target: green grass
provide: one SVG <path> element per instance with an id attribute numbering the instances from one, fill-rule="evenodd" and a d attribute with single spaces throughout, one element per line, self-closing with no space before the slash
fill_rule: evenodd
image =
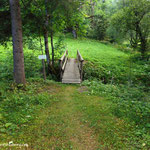
<path id="1" fill-rule="evenodd" d="M 77 40 L 71 39 L 66 39 L 65 42 L 67 43 L 67 47 L 69 52 L 69 57 L 76 57 L 77 48 L 79 50 L 85 61 L 85 63 L 87 63 L 87 65 L 85 65 L 85 79 L 88 79 L 95 76 L 100 80 L 102 80 L 106 83 L 115 82 L 126 82 L 128 81 L 128 77 L 130 73 L 131 69 L 130 68 L 130 63 L 129 58 L 130 60 L 130 54 L 125 53 L 109 45 L 107 45 L 103 44 L 98 41 L 94 40 L 84 39 Z M 110 80 L 114 79 L 113 80 L 113 81 Z"/>
<path id="2" fill-rule="evenodd" d="M 76 57 L 77 48 L 85 60 L 84 71 L 84 81 L 81 87 L 80 86 L 62 85 L 58 83 L 47 80 L 43 82 L 41 71 L 41 61 L 37 59 L 37 56 L 41 54 L 40 46 L 37 40 L 33 40 L 32 43 L 28 42 L 24 47 L 25 63 L 25 67 L 27 82 L 26 89 L 18 90 L 12 81 L 13 79 L 13 71 L 12 48 L 9 42 L 7 48 L 0 46 L 0 119 L 0 143 L 5 143 L 9 141 L 13 141 L 16 143 L 28 143 L 31 149 L 58 149 L 87 149 L 91 150 L 91 148 L 103 150 L 104 149 L 126 149 L 136 150 L 140 149 L 147 150 L 150 148 L 150 135 L 149 131 L 150 125 L 150 117 L 149 88 L 149 84 L 148 80 L 149 76 L 149 62 L 141 60 L 137 57 L 133 57 L 130 53 L 126 53 L 109 45 L 102 44 L 98 41 L 86 39 L 74 39 L 66 38 L 64 41 L 69 52 L 69 57 Z M 55 43 L 59 38 L 55 37 Z M 85 90 L 87 92 L 81 92 Z"/>
<path id="3" fill-rule="evenodd" d="M 78 49 L 83 57 L 86 61 L 88 60 L 92 62 L 94 62 L 95 65 L 99 66 L 103 66 L 103 65 L 108 67 L 107 72 L 111 71 L 115 72 L 112 69 L 116 70 L 118 68 L 117 67 L 121 66 L 123 69 L 124 70 L 129 70 L 128 68 L 129 64 L 128 59 L 129 59 L 129 55 L 122 52 L 111 46 L 106 45 L 94 40 L 84 39 L 80 39 L 78 40 L 66 38 L 64 41 L 65 45 L 66 45 L 66 49 L 68 49 L 69 53 L 69 57 L 74 57 L 76 58 L 77 49 Z M 33 44 L 32 47 L 30 43 L 24 47 L 25 63 L 26 77 L 32 77 L 36 76 L 35 72 L 39 72 L 37 71 L 41 69 L 41 61 L 37 58 L 41 53 L 39 42 L 38 40 L 33 40 Z M 8 73 L 10 69 L 10 72 L 14 71 L 13 70 L 11 63 L 12 65 L 12 49 L 11 44 L 8 44 L 8 47 L 5 48 L 5 47 L 0 46 L 0 62 L 3 63 L 4 67 L 6 68 L 8 68 Z M 55 44 L 56 43 L 58 39 L 56 36 L 55 40 Z M 49 43 L 49 47 L 51 47 L 50 45 Z"/>
<path id="4" fill-rule="evenodd" d="M 8 94 L 7 99 L 14 97 L 17 97 L 12 101 L 6 100 L 2 102 L 2 107 L 5 103 L 5 112 L 3 112 L 3 117 L 10 122 L 5 122 L 3 129 L 1 133 L 0 143 L 5 143 L 9 141 L 13 141 L 15 143 L 27 143 L 31 149 L 67 149 L 65 150 L 74 149 L 78 149 L 76 150 L 85 149 L 101 149 L 99 150 L 108 149 L 112 149 L 116 150 L 120 149 L 124 150 L 129 149 L 137 150 L 135 149 L 147 149 L 147 144 L 144 138 L 137 137 L 134 130 L 136 128 L 134 124 L 130 123 L 118 118 L 111 113 L 111 108 L 114 104 L 102 97 L 88 95 L 87 88 L 80 86 L 67 85 L 63 85 L 49 81 L 45 81 L 34 79 L 29 81 L 28 86 L 25 92 L 21 90 L 19 92 L 15 91 L 9 91 Z M 11 116 L 6 117 L 5 114 L 6 113 Z M 18 97 L 21 96 L 23 101 Z M 141 146 L 144 142 L 145 146 Z M 23 97 L 22 93 L 26 94 Z M 29 108 L 26 110 L 27 106 Z M 11 105 L 11 107 L 7 106 Z"/>
<path id="5" fill-rule="evenodd" d="M 76 40 L 70 39 L 66 39 L 65 42 L 67 43 L 67 47 L 69 52 L 69 57 L 76 57 L 76 53 L 77 49 L 78 49 L 85 60 L 88 60 L 93 61 L 105 63 L 109 62 L 117 64 L 118 63 L 122 63 L 127 61 L 128 55 L 116 49 L 111 46 L 106 45 L 99 42 L 95 40 L 85 39 Z M 98 58 L 98 61 L 97 60 Z"/>

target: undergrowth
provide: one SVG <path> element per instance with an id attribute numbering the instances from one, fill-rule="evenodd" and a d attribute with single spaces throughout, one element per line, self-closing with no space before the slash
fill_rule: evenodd
<path id="1" fill-rule="evenodd" d="M 83 85 L 88 86 L 90 90 L 89 94 L 97 95 L 105 97 L 113 102 L 112 113 L 119 117 L 123 119 L 134 123 L 137 128 L 135 129 L 136 135 L 140 137 L 144 137 L 146 145 L 150 143 L 149 139 L 150 139 L 149 133 L 150 129 L 150 97 L 149 92 L 150 88 L 150 61 L 147 59 L 143 60 L 137 55 L 133 55 L 129 52 L 124 52 L 119 50 L 115 48 L 110 45 L 106 45 L 94 40 L 84 39 L 83 40 L 65 39 L 69 53 L 69 57 L 75 57 L 76 51 L 78 49 L 85 60 L 84 71 L 84 80 Z M 6 133 L 12 135 L 18 130 L 23 127 L 32 120 L 36 117 L 36 113 L 35 113 L 37 109 L 48 105 L 47 99 L 50 99 L 49 103 L 56 101 L 54 97 L 45 92 L 41 93 L 37 91 L 37 84 L 33 82 L 36 78 L 42 78 L 42 65 L 40 60 L 38 60 L 38 55 L 42 53 L 39 49 L 35 50 L 31 50 L 32 46 L 31 45 L 24 47 L 25 63 L 25 69 L 27 81 L 32 78 L 33 85 L 28 83 L 26 89 L 18 89 L 11 84 L 13 80 L 13 66 L 12 49 L 10 45 L 6 48 L 0 46 L 0 114 L 0 126 L 1 138 L 3 139 Z M 60 40 L 56 44 L 57 52 L 55 58 L 59 57 L 62 52 L 59 48 L 64 46 Z M 40 80 L 36 80 L 40 88 L 42 86 Z M 47 77 L 50 79 L 52 77 Z M 121 47 L 118 49 L 122 49 Z"/>
<path id="2" fill-rule="evenodd" d="M 150 61 L 138 59 L 133 56 L 128 59 L 128 62 L 129 60 L 128 66 L 121 65 L 116 67 L 117 66 L 111 66 L 110 67 L 108 63 L 99 62 L 99 64 L 89 61 L 84 65 L 84 78 L 85 80 L 82 85 L 87 86 L 88 86 L 90 90 L 89 94 L 103 96 L 101 97 L 105 97 L 108 99 L 113 102 L 113 106 L 111 107 L 112 111 L 112 113 L 118 117 L 133 123 L 136 125 L 135 134 L 140 137 L 145 139 L 145 141 L 148 145 L 150 148 L 149 142 L 150 144 L 150 93 L 149 95 L 150 87 L 149 89 L 150 81 L 150 69 L 149 65 Z M 98 65 L 101 63 L 103 65 Z"/>
<path id="3" fill-rule="evenodd" d="M 36 79 L 35 83 L 35 79 L 30 83 L 31 78 L 29 81 L 28 79 L 27 85 L 25 88 L 21 88 L 22 87 L 20 84 L 20 88 L 18 88 L 13 84 L 7 83 L 4 87 L 6 88 L 0 88 L 0 114 L 0 132 L 1 134 L 0 141 L 4 140 L 6 135 L 12 136 L 17 135 L 18 131 L 19 131 L 32 121 L 38 116 L 37 111 L 42 108 L 44 108 L 49 105 L 50 105 L 57 100 L 53 97 L 53 96 L 46 92 L 40 92 L 42 84 L 43 86 L 47 83 L 45 82 L 51 82 L 49 81 L 41 82 L 41 79 Z M 0 83 L 2 83 L 0 87 L 4 85 L 1 81 Z"/>

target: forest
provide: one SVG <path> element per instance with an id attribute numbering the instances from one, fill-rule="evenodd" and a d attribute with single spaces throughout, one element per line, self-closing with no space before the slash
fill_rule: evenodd
<path id="1" fill-rule="evenodd" d="M 54 150 L 150 150 L 150 0 L 29 0 L 0 0 L 0 150 L 13 149 Z M 70 60 L 74 60 L 74 64 L 78 64 L 77 68 L 80 78 L 80 84 L 63 83 L 63 79 L 67 66 L 70 62 Z M 72 73 L 73 67 L 67 72 Z M 80 59 L 83 61 L 80 66 Z M 41 54 L 44 58 L 40 59 Z"/>

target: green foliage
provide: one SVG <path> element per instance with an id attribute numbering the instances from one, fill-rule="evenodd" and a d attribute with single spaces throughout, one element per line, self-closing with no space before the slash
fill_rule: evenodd
<path id="1" fill-rule="evenodd" d="M 89 35 L 88 36 L 92 38 L 94 38 L 98 40 L 104 40 L 106 36 L 106 32 L 108 25 L 107 16 L 106 18 L 105 14 L 100 14 L 96 16 L 95 16 L 92 23 L 91 27 L 91 31 L 89 31 Z"/>
<path id="2" fill-rule="evenodd" d="M 91 38 L 100 40 L 104 40 L 106 36 L 106 32 L 108 25 L 108 16 L 107 11 L 106 11 L 109 6 L 109 2 L 107 1 L 108 2 L 97 0 L 95 1 L 90 1 L 89 4 L 87 11 L 88 16 L 87 18 L 89 21 L 89 27 L 88 34 L 87 36 Z"/>
<path id="3" fill-rule="evenodd" d="M 148 59 L 143 60 L 140 55 L 132 55 L 130 52 L 126 53 L 128 56 L 128 60 L 126 57 L 126 62 L 119 61 L 119 57 L 113 60 L 112 61 L 108 55 L 106 55 L 103 60 L 100 55 L 104 55 L 105 51 L 100 52 L 99 48 L 94 50 L 94 55 L 88 51 L 86 51 L 86 56 L 82 51 L 84 58 L 88 58 L 88 62 L 85 63 L 84 68 L 84 80 L 83 85 L 87 86 L 91 89 L 89 94 L 102 96 L 108 99 L 113 102 L 113 106 L 110 108 L 113 114 L 119 117 L 134 123 L 138 127 L 135 130 L 135 134 L 144 138 L 148 136 L 149 127 L 150 121 L 150 114 L 149 91 L 149 87 L 150 81 L 149 83 L 150 76 L 149 72 L 150 72 L 149 67 L 150 61 L 149 63 Z M 110 52 L 111 58 L 115 55 Z M 148 143 L 148 138 L 145 138 L 146 142 Z M 107 48 L 109 48 L 109 44 Z M 99 50 L 99 54 L 97 53 Z"/>
<path id="4" fill-rule="evenodd" d="M 10 88 L 6 89 L 8 91 L 3 91 L 0 96 L 0 132 L 7 133 L 11 135 L 17 134 L 16 133 L 16 131 L 26 126 L 26 124 L 33 120 L 37 115 L 36 113 L 38 109 L 39 109 L 46 106 L 46 105 L 50 105 L 54 100 L 53 96 L 44 92 L 36 94 L 35 93 L 37 89 L 37 86 L 39 89 L 39 84 L 38 86 L 35 84 L 28 84 L 27 89 L 26 87 L 24 92 L 24 90 L 20 90 L 14 86 L 12 85 Z M 7 86 L 8 87 L 11 85 Z"/>
<path id="5" fill-rule="evenodd" d="M 110 97 L 109 99 L 113 101 L 115 104 L 115 109 L 112 111 L 118 116 L 124 118 L 128 118 L 128 119 L 133 121 L 144 129 L 148 130 L 149 129 L 145 126 L 150 122 L 149 118 L 150 118 L 149 114 L 150 106 L 149 99 L 148 101 L 149 96 L 148 91 L 149 93 L 149 85 L 150 83 L 148 79 L 150 79 L 150 69 L 149 67 L 150 61 L 147 61 L 147 59 L 143 60 L 139 55 L 137 56 L 133 55 L 128 60 L 127 64 L 121 63 L 116 68 L 116 64 L 115 64 L 108 62 L 102 62 L 104 63 L 98 62 L 101 60 L 95 59 L 95 62 L 91 60 L 84 65 L 84 79 L 87 80 L 83 84 L 89 86 L 91 90 L 91 94 L 94 94 L 102 96 Z"/>
<path id="6" fill-rule="evenodd" d="M 117 136 L 124 132 L 126 142 L 139 149 L 143 148 L 142 143 L 146 144 L 145 149 L 149 146 L 149 133 L 150 116 L 149 90 L 149 85 L 150 71 L 148 58 L 144 60 L 138 55 L 131 55 L 131 52 L 125 53 L 108 44 L 103 44 L 98 41 L 86 39 L 75 40 L 66 38 L 65 42 L 69 51 L 69 57 L 75 57 L 77 48 L 85 60 L 84 71 L 84 78 L 87 80 L 82 83 L 89 87 L 90 91 L 83 96 L 82 94 L 70 95 L 69 99 L 74 95 L 74 100 L 73 104 L 78 104 L 77 109 L 82 111 L 85 114 L 82 120 L 84 123 L 88 121 L 89 125 L 94 128 L 96 132 L 103 130 L 105 134 L 103 134 L 99 135 L 100 140 L 103 139 L 103 135 L 105 135 L 104 143 L 115 145 L 116 149 L 121 147 L 122 137 Z M 14 135 L 19 131 L 31 122 L 36 118 L 36 111 L 41 108 L 45 108 L 45 106 L 49 105 L 56 100 L 51 94 L 47 93 L 44 86 L 48 85 L 47 91 L 53 91 L 53 88 L 49 87 L 52 82 L 48 81 L 44 81 L 40 79 L 36 79 L 40 74 L 41 62 L 37 58 L 40 48 L 38 41 L 35 40 L 33 43 L 28 42 L 24 44 L 26 74 L 28 83 L 25 89 L 20 85 L 17 89 L 15 85 L 11 85 L 9 80 L 12 80 L 12 74 L 13 70 L 12 65 L 12 51 L 9 44 L 7 49 L 1 46 L 0 57 L 0 62 L 2 67 L 0 67 L 0 78 L 2 79 L 0 82 L 0 132 L 2 135 L 6 133 Z M 128 130 L 121 132 L 119 131 L 125 127 L 118 129 L 115 125 L 116 118 L 120 118 L 121 121 L 126 120 L 125 122 L 133 125 L 131 133 L 127 125 Z M 103 98 L 101 104 L 99 99 L 95 101 L 95 96 L 89 96 L 92 95 L 97 95 L 105 98 L 109 100 L 107 102 L 110 106 L 106 108 L 103 100 Z M 63 46 L 62 42 L 59 38 L 55 38 L 56 43 L 56 47 Z M 49 120 L 52 123 L 60 120 L 50 120 L 54 117 L 50 115 Z M 63 98 L 60 91 L 60 98 L 62 103 Z M 109 115 L 107 119 L 105 117 L 108 111 L 109 109 Z M 73 106 L 70 102 L 65 107 Z M 113 120 L 112 118 L 112 113 L 116 116 Z M 68 116 L 71 116 L 67 109 Z M 65 105 L 67 102 L 65 98 Z M 115 134 L 111 135 L 113 131 Z M 47 101 L 48 98 L 51 101 Z M 101 123 L 102 119 L 104 123 Z M 62 89 L 67 86 L 65 85 Z M 56 108 L 58 111 L 58 106 Z"/>
<path id="7" fill-rule="evenodd" d="M 119 84 L 121 85 L 105 84 L 101 83 L 103 82 L 97 81 L 93 81 L 95 80 L 90 81 L 86 80 L 87 81 L 84 81 L 83 85 L 86 85 L 90 87 L 91 94 L 94 94 L 107 97 L 110 100 L 114 102 L 115 106 L 113 109 L 113 112 L 116 116 L 129 119 L 130 121 L 134 121 L 140 127 L 148 130 L 147 124 L 149 124 L 150 120 L 150 111 L 149 113 L 150 108 L 150 104 L 149 102 L 147 93 L 144 90 L 143 86 L 130 86 Z"/>
<path id="8" fill-rule="evenodd" d="M 39 47 L 40 47 L 39 43 L 35 40 L 33 43 L 27 42 L 24 47 L 24 60 L 25 70 L 26 78 L 33 77 L 40 77 L 42 74 L 40 72 L 42 69 L 42 64 L 40 60 L 38 59 L 38 55 L 42 53 L 40 52 L 39 54 Z M 11 43 L 9 43 L 8 42 L 7 47 L 1 46 L 0 49 L 0 61 L 1 65 L 0 70 L 0 78 L 3 80 L 13 80 L 13 55 L 11 45 Z M 29 49 L 29 48 L 33 48 L 34 49 Z"/>
<path id="9" fill-rule="evenodd" d="M 26 78 L 33 77 L 40 77 L 41 76 L 40 71 L 41 70 L 43 69 L 41 68 L 42 66 L 41 62 L 38 58 L 37 54 L 33 52 L 26 52 L 24 56 L 25 58 L 24 62 L 25 68 Z"/>
<path id="10" fill-rule="evenodd" d="M 108 39 L 107 40 L 111 42 L 112 43 L 118 42 L 117 43 L 117 44 L 122 43 L 124 40 L 124 36 L 121 32 L 117 32 L 119 31 L 110 23 L 106 31 L 106 34 Z"/>
<path id="11" fill-rule="evenodd" d="M 120 32 L 124 34 L 124 38 L 128 36 L 130 41 L 131 46 L 137 49 L 139 44 L 139 49 L 144 56 L 145 53 L 148 49 L 148 42 L 147 40 L 150 34 L 150 23 L 148 17 L 149 19 L 150 7 L 150 2 L 146 0 L 127 0 L 124 5 L 126 5 L 125 6 L 112 16 L 111 21 L 114 27 Z"/>
<path id="12" fill-rule="evenodd" d="M 147 94 L 143 89 L 143 87 L 136 86 L 131 87 L 126 85 L 121 85 L 103 84 L 102 82 L 91 80 L 93 81 L 89 81 L 87 80 L 83 82 L 84 87 L 85 85 L 88 86 L 90 88 L 90 92 L 89 94 L 93 95 L 97 95 L 105 97 L 112 102 L 113 102 L 112 106 L 109 108 L 115 116 L 116 116 L 136 125 L 136 129 L 134 126 L 134 133 L 132 133 L 132 135 L 134 134 L 138 137 L 142 139 L 143 139 L 144 143 L 146 143 L 148 148 L 150 146 L 149 143 L 149 134 L 150 114 L 150 103 Z M 142 145 L 138 145 L 139 143 L 134 145 L 134 149 L 136 146 L 138 150 Z"/>
<path id="13" fill-rule="evenodd" d="M 97 41 L 91 40 L 86 39 L 86 40 L 82 39 L 78 40 L 67 39 L 68 46 L 69 52 L 70 57 L 75 57 L 76 49 L 78 48 L 81 54 L 85 60 L 84 71 L 84 77 L 87 81 L 83 81 L 83 85 L 90 87 L 90 94 L 96 95 L 103 96 L 107 98 L 114 103 L 112 107 L 111 106 L 112 113 L 121 118 L 133 123 L 137 125 L 137 129 L 134 129 L 136 134 L 140 133 L 139 137 L 143 138 L 148 137 L 144 140 L 148 143 L 148 139 L 149 135 L 148 135 L 150 118 L 149 113 L 150 108 L 149 97 L 149 81 L 150 77 L 149 71 L 150 73 L 149 67 L 150 63 L 147 59 L 143 60 L 139 54 L 135 55 L 133 51 L 129 49 L 127 53 L 124 46 L 117 46 L 117 49 L 109 44 L 103 44 Z"/>
<path id="14" fill-rule="evenodd" d="M 10 46 L 8 45 L 4 47 L 2 46 L 0 46 L 0 66 L 1 64 L 0 71 L 0 78 L 1 80 L 5 80 L 7 79 L 8 81 L 13 79 L 13 64 L 12 66 L 13 62 L 12 50 L 8 47 Z"/>
<path id="15" fill-rule="evenodd" d="M 91 63 L 87 63 L 86 65 L 85 63 L 84 70 L 84 78 L 87 79 L 95 79 L 100 80 L 104 83 L 126 83 L 127 81 L 128 76 L 128 72 L 126 72 L 126 68 L 127 69 L 125 66 L 117 67 L 114 65 L 109 66 L 108 64 L 102 63 L 98 65 L 94 63 L 93 64 Z"/>
<path id="16" fill-rule="evenodd" d="M 54 47 L 55 51 L 55 60 L 61 59 L 60 58 L 66 49 L 66 46 L 64 42 L 64 37 L 63 36 L 59 36 L 57 42 L 56 42 Z"/>
<path id="17" fill-rule="evenodd" d="M 150 70 L 149 65 L 150 65 L 150 61 L 144 60 L 140 60 L 144 58 L 139 57 L 135 57 L 134 55 L 128 60 L 127 65 L 123 64 L 120 63 L 119 66 L 116 67 L 116 66 L 117 65 L 112 63 L 110 67 L 109 63 L 110 65 L 110 62 L 106 63 L 107 62 L 101 63 L 102 62 L 95 63 L 94 61 L 90 62 L 86 63 L 84 66 L 84 79 L 93 79 L 100 80 L 104 83 L 118 84 L 123 83 L 121 84 L 126 84 L 129 82 L 133 84 L 138 84 L 146 86 L 149 86 L 150 82 L 147 80 L 150 79 L 150 73 L 149 75 Z M 98 61 L 98 59 L 94 60 L 97 61 Z"/>
<path id="18" fill-rule="evenodd" d="M 70 21 L 71 27 L 71 28 L 75 30 L 77 34 L 77 36 L 85 36 L 87 32 L 87 27 L 88 27 L 86 23 L 85 16 L 83 14 L 77 13 L 73 15 Z"/>

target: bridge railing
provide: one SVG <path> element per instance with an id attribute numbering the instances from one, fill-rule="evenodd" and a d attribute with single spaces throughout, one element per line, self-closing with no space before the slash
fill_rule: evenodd
<path id="1" fill-rule="evenodd" d="M 62 77 L 67 63 L 68 57 L 68 51 L 67 49 L 59 61 L 60 63 L 59 62 L 60 66 L 59 65 L 60 68 L 60 80 L 62 80 Z"/>
<path id="2" fill-rule="evenodd" d="M 78 64 L 80 75 L 81 82 L 83 79 L 83 64 L 84 60 L 81 55 L 78 49 L 77 52 L 77 58 Z"/>

